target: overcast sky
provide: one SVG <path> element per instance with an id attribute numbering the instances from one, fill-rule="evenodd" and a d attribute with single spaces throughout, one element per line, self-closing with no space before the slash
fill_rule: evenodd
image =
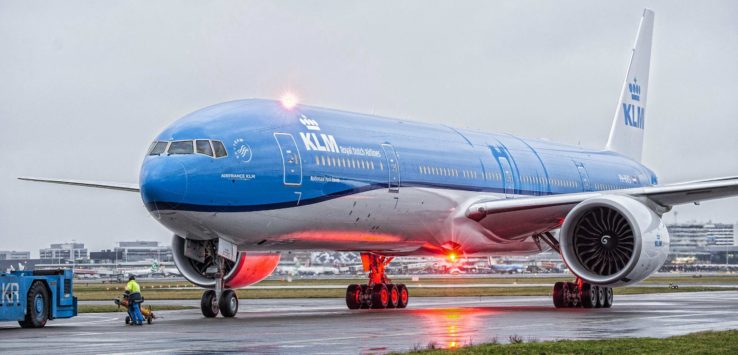
<path id="1" fill-rule="evenodd" d="M 277 98 L 287 90 L 295 91 L 303 103 L 494 132 L 503 132 L 593 147 L 604 147 L 643 7 L 652 8 L 656 14 L 644 160 L 665 183 L 738 174 L 738 3 L 731 1 L 444 1 L 109 1 L 0 1 L 0 236 L 3 249 L 31 250 L 34 256 L 51 242 L 77 240 L 94 249 L 109 248 L 121 240 L 157 240 L 168 243 L 171 234 L 147 214 L 138 194 L 21 182 L 18 175 L 135 182 L 145 150 L 157 133 L 177 118 L 207 105 L 240 98 Z M 738 221 L 738 198 L 679 208 L 679 220 Z M 665 216 L 666 222 L 674 222 L 674 213 Z"/>

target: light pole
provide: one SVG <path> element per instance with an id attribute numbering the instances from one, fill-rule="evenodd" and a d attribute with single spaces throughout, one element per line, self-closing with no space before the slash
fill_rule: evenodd
<path id="1" fill-rule="evenodd" d="M 726 269 L 726 273 L 729 269 L 727 268 L 729 267 L 728 260 L 728 244 L 726 244 L 725 247 L 725 259 L 726 265 L 725 263 Z"/>

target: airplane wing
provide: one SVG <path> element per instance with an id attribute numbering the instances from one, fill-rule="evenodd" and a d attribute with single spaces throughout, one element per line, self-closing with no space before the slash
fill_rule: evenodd
<path id="1" fill-rule="evenodd" d="M 724 178 L 661 186 L 649 187 L 643 188 L 644 191 L 638 195 L 646 197 L 662 206 L 667 207 L 689 203 L 698 203 L 702 201 L 734 196 L 738 196 L 738 177 Z"/>
<path id="2" fill-rule="evenodd" d="M 549 218 L 564 218 L 570 209 L 580 202 L 593 197 L 616 194 L 647 199 L 667 210 L 676 205 L 691 203 L 698 203 L 702 201 L 728 197 L 738 196 L 738 176 L 731 177 L 665 185 L 619 190 L 595 192 L 589 192 L 541 197 L 529 197 L 513 199 L 482 201 L 472 203 L 465 213 L 468 218 L 479 221 L 490 215 L 503 213 L 518 212 L 535 213 L 537 217 L 545 216 Z"/>
<path id="3" fill-rule="evenodd" d="M 18 180 L 49 183 L 70 185 L 88 187 L 123 191 L 134 192 L 139 192 L 140 190 L 138 184 L 132 183 L 103 182 L 82 180 L 60 179 L 40 178 L 30 177 L 19 177 Z"/>

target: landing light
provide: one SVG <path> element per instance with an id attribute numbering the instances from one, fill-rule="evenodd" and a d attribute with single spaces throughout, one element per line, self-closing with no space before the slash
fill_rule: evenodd
<path id="1" fill-rule="evenodd" d="M 281 100 L 281 104 L 287 109 L 291 109 L 295 107 L 296 106 L 298 102 L 298 97 L 291 93 L 286 93 L 282 96 Z"/>

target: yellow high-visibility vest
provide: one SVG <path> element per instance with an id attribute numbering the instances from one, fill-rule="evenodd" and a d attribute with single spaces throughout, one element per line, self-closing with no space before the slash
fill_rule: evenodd
<path id="1" fill-rule="evenodd" d="M 140 287 L 138 283 L 134 280 L 131 280 L 127 283 L 126 290 L 130 291 L 130 293 L 135 293 L 140 292 Z"/>

